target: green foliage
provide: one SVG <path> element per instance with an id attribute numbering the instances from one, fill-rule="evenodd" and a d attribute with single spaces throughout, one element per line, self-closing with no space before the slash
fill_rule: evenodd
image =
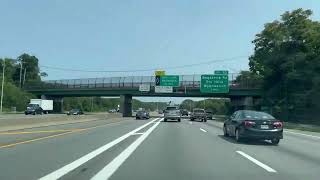
<path id="1" fill-rule="evenodd" d="M 30 101 L 30 99 L 35 98 L 32 94 L 24 92 L 19 88 L 14 85 L 10 82 L 8 82 L 4 84 L 4 91 L 3 104 L 6 109 L 10 109 L 12 107 L 16 107 L 17 109 L 17 111 L 21 111 L 25 110 L 26 106 Z"/>
<path id="2" fill-rule="evenodd" d="M 320 69 L 320 22 L 311 20 L 312 10 L 297 9 L 291 12 L 286 12 L 282 15 L 280 20 L 277 20 L 271 23 L 267 23 L 263 31 L 257 35 L 253 42 L 255 46 L 255 52 L 249 59 L 249 64 L 251 72 L 262 77 L 264 81 L 264 88 L 266 92 L 266 101 L 276 108 L 279 116 L 289 120 L 293 113 L 306 115 L 304 119 L 313 118 L 308 116 L 312 112 L 319 112 L 319 101 L 315 102 L 311 99 L 319 99 L 319 94 L 317 89 L 319 85 Z M 313 104 L 311 107 L 309 103 Z"/>
<path id="3" fill-rule="evenodd" d="M 111 98 L 91 97 L 65 97 L 64 100 L 64 108 L 65 110 L 69 110 L 75 108 L 79 108 L 85 111 L 90 112 L 105 112 L 111 109 L 117 109 L 118 105 L 120 105 L 120 98 Z M 138 108 L 143 108 L 150 111 L 156 111 L 158 106 L 159 110 L 165 109 L 166 103 L 162 102 L 144 102 L 134 99 L 132 101 L 132 109 L 135 110 L 140 109 Z"/>

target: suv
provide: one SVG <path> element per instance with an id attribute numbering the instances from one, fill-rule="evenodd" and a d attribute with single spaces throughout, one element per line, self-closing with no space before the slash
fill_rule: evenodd
<path id="1" fill-rule="evenodd" d="M 164 111 L 164 119 L 165 123 L 168 119 L 174 120 L 178 120 L 176 121 L 181 122 L 181 114 L 179 108 L 176 106 L 167 106 L 165 110 Z"/>
<path id="2" fill-rule="evenodd" d="M 189 112 L 185 109 L 182 109 L 181 111 L 181 115 L 184 116 L 188 116 Z"/>
<path id="3" fill-rule="evenodd" d="M 204 109 L 200 109 L 196 108 L 194 109 L 193 110 L 193 111 L 191 115 L 190 120 L 193 121 L 196 119 L 200 119 L 203 123 L 203 121 L 206 122 L 207 120 L 207 114 Z"/>
<path id="4" fill-rule="evenodd" d="M 43 109 L 37 104 L 30 104 L 26 107 L 28 108 L 25 110 L 25 115 L 32 114 L 32 115 L 41 114 L 42 116 L 43 112 Z"/>
<path id="5" fill-rule="evenodd" d="M 215 119 L 213 116 L 213 111 L 209 110 L 206 110 L 207 119 L 211 120 Z"/>

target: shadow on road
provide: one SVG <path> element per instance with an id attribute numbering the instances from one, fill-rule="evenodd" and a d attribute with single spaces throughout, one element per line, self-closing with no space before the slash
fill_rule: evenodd
<path id="1" fill-rule="evenodd" d="M 165 121 L 162 122 L 166 123 L 180 123 L 177 121 L 172 120 L 169 120 Z"/>
<path id="2" fill-rule="evenodd" d="M 218 137 L 224 140 L 229 142 L 230 143 L 236 144 L 251 145 L 257 145 L 270 146 L 275 146 L 270 142 L 262 140 L 258 141 L 260 140 L 244 140 L 241 142 L 237 142 L 234 138 L 230 137 L 226 137 L 222 135 L 218 135 Z"/>

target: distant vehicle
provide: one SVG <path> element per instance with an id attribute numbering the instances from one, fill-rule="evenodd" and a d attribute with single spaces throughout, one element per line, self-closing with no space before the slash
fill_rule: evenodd
<path id="1" fill-rule="evenodd" d="M 33 114 L 31 115 L 41 114 L 42 116 L 43 112 L 43 109 L 37 104 L 28 104 L 26 109 L 25 111 L 25 115 Z"/>
<path id="2" fill-rule="evenodd" d="M 27 106 L 31 107 L 29 106 L 39 105 L 37 106 L 41 107 L 42 111 L 41 115 L 43 113 L 47 114 L 53 110 L 53 100 L 49 100 L 37 99 L 31 99 L 29 105 Z M 39 109 L 38 110 L 39 112 Z"/>
<path id="3" fill-rule="evenodd" d="M 116 113 L 118 111 L 116 109 L 113 109 L 109 110 L 109 113 Z"/>
<path id="4" fill-rule="evenodd" d="M 226 120 L 223 127 L 224 136 L 234 136 L 238 142 L 244 139 L 268 140 L 271 140 L 271 143 L 277 145 L 280 141 L 280 139 L 283 139 L 283 124 L 281 121 L 277 120 L 271 115 L 267 113 L 263 112 L 246 110 L 241 110 L 233 113 L 231 117 Z"/>
<path id="5" fill-rule="evenodd" d="M 136 119 L 149 119 L 150 117 L 149 113 L 147 111 L 143 110 L 138 110 L 140 111 L 137 111 L 136 115 Z"/>
<path id="6" fill-rule="evenodd" d="M 184 116 L 188 116 L 189 114 L 188 110 L 184 109 L 181 110 L 181 115 Z"/>
<path id="7" fill-rule="evenodd" d="M 181 122 L 181 114 L 179 108 L 176 106 L 167 106 L 165 110 L 164 111 L 164 119 L 165 123 L 168 119 L 174 120 L 178 120 L 176 121 Z"/>
<path id="8" fill-rule="evenodd" d="M 190 120 L 193 121 L 197 119 L 201 120 L 202 122 L 206 122 L 207 120 L 207 115 L 204 109 L 195 108 L 195 110 L 194 108 L 192 114 L 191 112 Z"/>
<path id="9" fill-rule="evenodd" d="M 70 110 L 67 114 L 68 115 L 83 115 L 84 114 L 82 110 L 80 109 L 74 109 Z"/>
<path id="10" fill-rule="evenodd" d="M 216 118 L 213 117 L 213 111 L 209 110 L 204 111 L 206 112 L 207 118 L 207 119 L 211 120 Z"/>

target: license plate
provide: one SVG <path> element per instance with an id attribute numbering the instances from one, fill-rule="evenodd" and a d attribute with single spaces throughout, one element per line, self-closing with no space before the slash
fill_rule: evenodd
<path id="1" fill-rule="evenodd" d="M 269 129 L 269 125 L 261 125 L 261 129 Z"/>

